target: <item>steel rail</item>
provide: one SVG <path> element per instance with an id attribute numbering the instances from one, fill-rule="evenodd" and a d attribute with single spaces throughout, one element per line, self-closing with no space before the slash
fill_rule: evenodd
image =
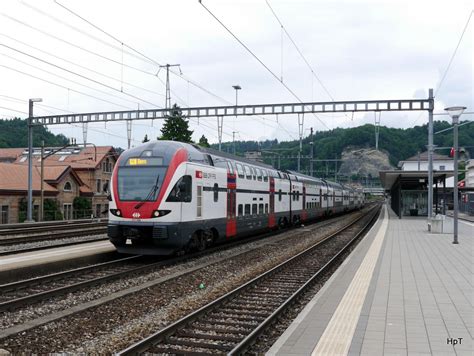
<path id="1" fill-rule="evenodd" d="M 1 228 L 0 224 L 0 236 L 10 236 L 19 235 L 34 234 L 39 232 L 50 231 L 62 231 L 83 228 L 105 226 L 107 225 L 107 222 L 84 222 L 71 224 L 51 225 L 32 226 L 24 227 L 17 227 Z"/>
<path id="2" fill-rule="evenodd" d="M 32 235 L 11 237 L 10 236 L 4 237 L 0 237 L 0 246 L 5 246 L 28 243 L 35 242 L 55 240 L 65 238 L 87 236 L 92 235 L 105 234 L 107 230 L 106 227 L 89 227 L 80 229 L 76 228 L 73 230 L 64 231 L 60 231 L 52 233 L 44 233 Z"/>
<path id="3" fill-rule="evenodd" d="M 0 311 L 13 310 L 22 306 L 38 302 L 47 298 L 60 295 L 91 286 L 107 282 L 132 274 L 150 269 L 167 266 L 236 246 L 263 239 L 275 235 L 275 231 L 250 237 L 238 239 L 230 243 L 216 245 L 215 247 L 194 253 L 164 260 L 156 262 L 152 262 L 133 268 L 71 284 L 34 293 L 26 293 L 27 295 L 17 298 L 0 302 Z M 48 275 L 11 283 L 0 285 L 0 297 L 5 296 L 7 292 L 24 289 L 30 287 L 73 277 L 75 274 L 92 272 L 100 268 L 111 267 L 115 264 L 130 261 L 139 258 L 146 258 L 140 255 L 93 265 Z M 331 219 L 316 225 L 322 227 L 330 224 L 335 221 Z"/>
<path id="4" fill-rule="evenodd" d="M 280 304 L 274 312 L 263 320 L 255 329 L 242 339 L 230 350 L 230 354 L 242 353 L 255 338 L 292 302 L 299 296 L 323 273 L 354 243 L 373 221 L 380 209 L 376 210 L 377 205 L 361 217 L 356 219 L 334 233 L 330 234 L 315 244 L 266 272 L 256 277 L 228 293 L 164 328 L 121 351 L 116 355 L 133 355 L 144 352 L 149 348 L 167 340 L 173 335 L 178 332 L 208 313 L 217 310 L 221 306 L 233 300 L 240 294 L 249 290 L 259 282 L 263 282 L 268 278 L 289 266 L 294 262 L 305 257 L 333 238 L 346 231 L 367 216 L 372 213 L 370 220 L 345 246 L 322 267 L 302 286 L 295 292 L 291 296 L 286 303 Z M 225 348 L 221 348 L 216 343 L 215 345 L 207 344 L 208 346 L 224 352 Z M 189 346 L 199 347 L 197 343 L 189 342 Z M 231 337 L 225 339 L 229 342 L 236 341 Z M 191 351 L 183 351 L 183 353 L 188 353 Z"/>

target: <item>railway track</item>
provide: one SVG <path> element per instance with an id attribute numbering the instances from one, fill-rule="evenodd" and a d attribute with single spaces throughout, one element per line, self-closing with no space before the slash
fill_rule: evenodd
<path id="1" fill-rule="evenodd" d="M 120 351 L 118 355 L 130 355 L 139 353 L 184 354 L 202 355 L 217 354 L 237 355 L 245 353 L 260 335 L 321 276 L 339 260 L 340 256 L 344 254 L 374 222 L 381 208 L 374 207 L 370 212 L 311 247 L 218 299 L 124 350 Z M 339 251 L 325 261 L 321 262 L 320 252 L 328 246 Z"/>
<path id="2" fill-rule="evenodd" d="M 86 236 L 91 235 L 106 234 L 106 227 L 102 226 L 88 226 L 80 227 L 74 227 L 74 229 L 63 231 L 51 232 L 35 234 L 28 235 L 14 236 L 9 235 L 0 237 L 0 246 L 5 246 L 21 244 L 35 242 L 50 240 L 55 240 L 64 238 Z"/>
<path id="3" fill-rule="evenodd" d="M 130 256 L 125 258 L 84 267 L 11 283 L 0 285 L 0 311 L 13 310 L 25 305 L 34 303 L 51 297 L 69 293 L 82 288 L 95 285 L 116 279 L 128 274 L 142 271 L 147 268 L 156 267 L 164 262 L 153 262 L 141 256 Z"/>
<path id="4" fill-rule="evenodd" d="M 80 220 L 56 222 L 44 222 L 32 223 L 12 224 L 0 225 L 0 236 L 12 236 L 19 235 L 36 234 L 42 232 L 61 231 L 86 227 L 91 227 L 106 226 L 108 221 L 102 219 L 98 221 L 96 220 Z"/>
<path id="5" fill-rule="evenodd" d="M 0 311 L 12 310 L 44 300 L 53 297 L 66 294 L 84 288 L 105 283 L 137 273 L 141 273 L 161 267 L 178 263 L 207 254 L 230 248 L 242 244 L 246 244 L 253 241 L 262 240 L 267 237 L 273 236 L 275 232 L 270 232 L 265 234 L 238 240 L 232 243 L 228 243 L 195 253 L 159 261 L 143 256 L 133 256 L 98 264 L 65 271 L 21 281 L 0 285 Z M 319 228 L 327 225 L 331 224 L 335 221 L 332 219 L 318 223 Z"/>

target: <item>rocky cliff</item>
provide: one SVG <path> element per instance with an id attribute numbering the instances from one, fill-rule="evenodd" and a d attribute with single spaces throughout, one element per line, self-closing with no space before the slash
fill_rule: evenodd
<path id="1" fill-rule="evenodd" d="M 379 177 L 379 170 L 385 170 L 396 169 L 389 162 L 388 152 L 368 148 L 358 149 L 351 147 L 347 147 L 342 153 L 342 159 L 343 161 L 337 174 L 349 176 L 353 175 Z"/>

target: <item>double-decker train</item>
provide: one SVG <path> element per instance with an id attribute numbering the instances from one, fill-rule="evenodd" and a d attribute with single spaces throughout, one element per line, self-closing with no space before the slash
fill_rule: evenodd
<path id="1" fill-rule="evenodd" d="M 128 150 L 122 153 L 115 167 L 110 187 L 111 191 L 109 209 L 108 236 L 119 252 L 162 255 L 195 249 L 204 249 L 211 244 L 312 220 L 328 215 L 343 213 L 364 206 L 364 196 L 362 192 L 340 184 L 289 171 L 282 171 L 265 164 L 195 145 L 171 141 L 153 141 Z"/>

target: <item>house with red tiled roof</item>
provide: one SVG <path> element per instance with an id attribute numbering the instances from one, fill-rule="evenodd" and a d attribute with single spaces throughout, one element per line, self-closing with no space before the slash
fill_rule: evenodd
<path id="1" fill-rule="evenodd" d="M 44 159 L 45 174 L 44 181 L 51 186 L 57 188 L 58 192 L 66 197 L 63 184 L 69 189 L 69 184 L 61 177 L 66 176 L 70 176 L 71 191 L 77 196 L 87 197 L 91 199 L 92 209 L 92 215 L 96 217 L 105 216 L 108 209 L 108 189 L 112 174 L 113 168 L 118 158 L 118 154 L 112 146 L 103 146 L 85 147 L 73 146 L 64 148 Z M 28 163 L 28 150 L 20 148 L 12 148 L 10 149 L 0 149 L 0 162 L 7 162 L 14 165 L 27 167 Z M 33 148 L 33 161 L 34 171 L 39 172 L 41 163 L 41 148 Z M 60 196 L 61 204 L 63 214 L 66 219 L 75 214 L 70 212 L 69 203 Z M 59 149 L 54 147 L 44 147 L 44 157 Z M 34 175 L 33 181 L 40 180 L 39 176 Z M 0 181 L 3 179 L 0 171 Z M 46 174 L 51 174 L 50 178 Z"/>
<path id="2" fill-rule="evenodd" d="M 28 165 L 9 163 L 0 163 L 0 223 L 16 223 L 22 221 L 25 213 L 24 208 L 26 202 L 28 182 Z M 78 175 L 68 166 L 62 167 L 44 167 L 44 182 L 43 186 L 44 198 L 56 202 L 63 217 L 67 219 L 72 219 L 73 215 L 72 204 L 75 197 L 80 195 L 80 189 L 84 184 Z M 33 180 L 33 212 L 35 220 L 38 222 L 41 190 L 41 183 L 39 167 L 34 167 L 32 174 Z M 50 213 L 45 211 L 46 214 Z"/>

